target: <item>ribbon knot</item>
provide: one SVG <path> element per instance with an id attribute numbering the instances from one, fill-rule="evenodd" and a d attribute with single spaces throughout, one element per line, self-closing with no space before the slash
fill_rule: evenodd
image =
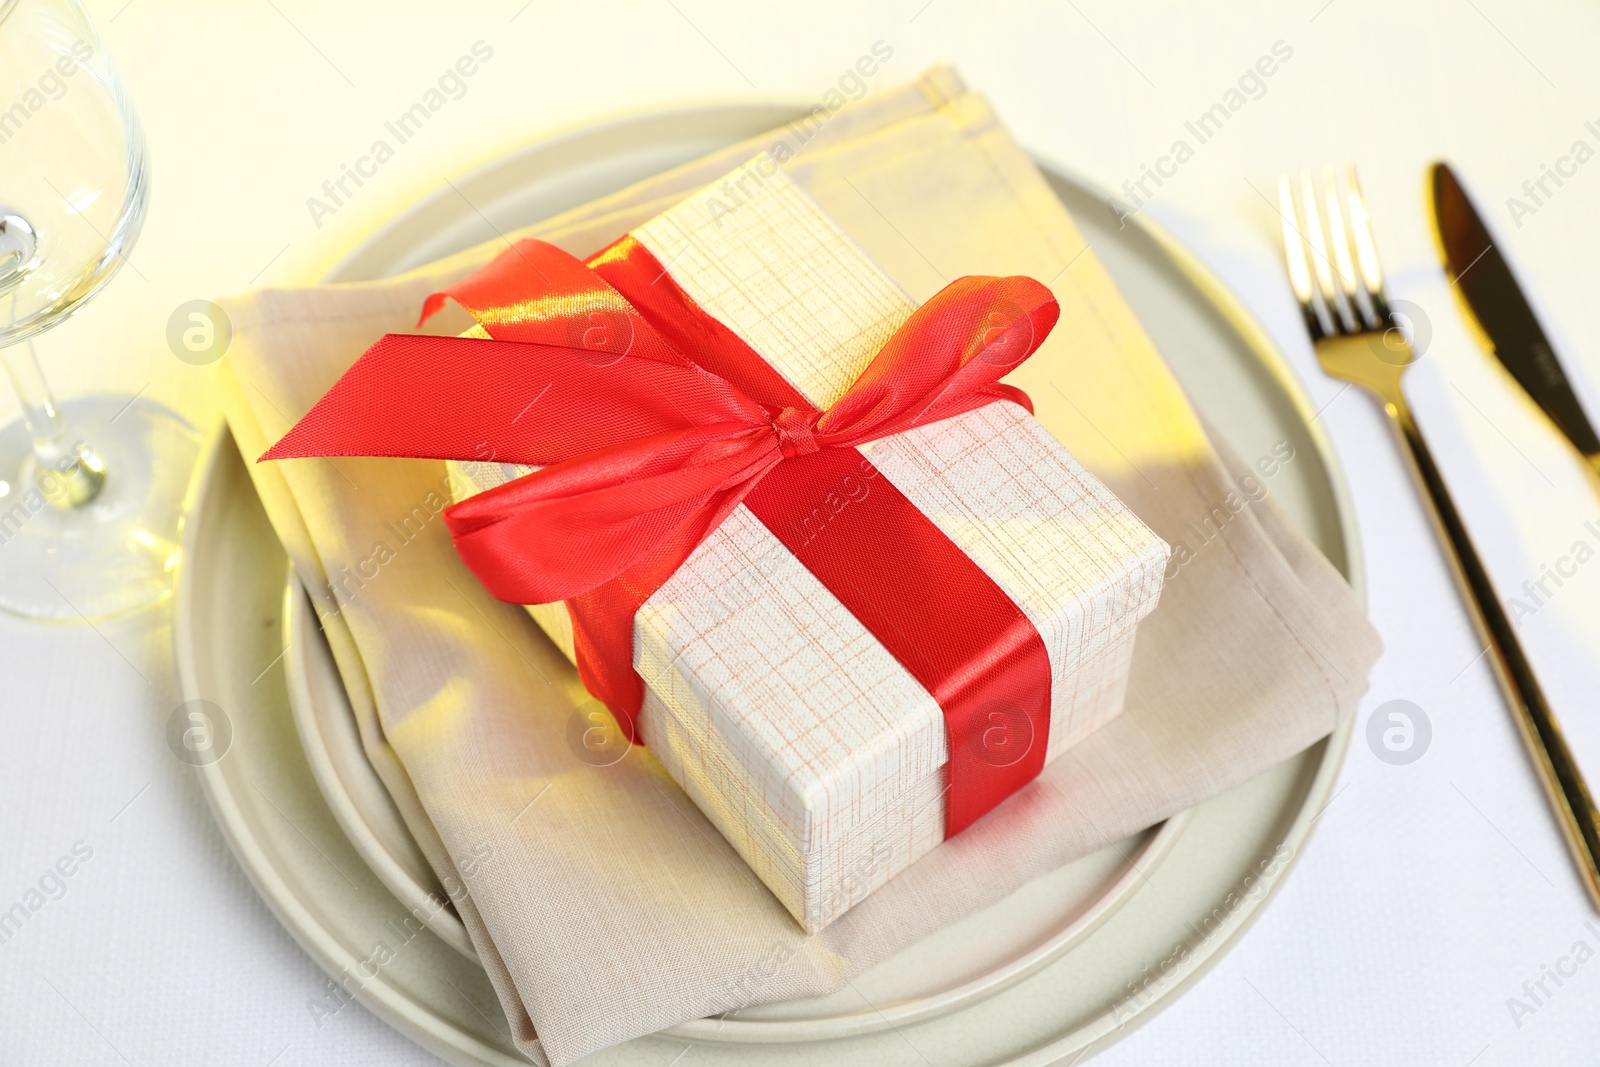
<path id="1" fill-rule="evenodd" d="M 816 425 L 820 415 L 814 411 L 807 411 L 792 407 L 785 407 L 772 422 L 784 459 L 791 459 L 820 451 L 820 447 L 815 438 Z"/>

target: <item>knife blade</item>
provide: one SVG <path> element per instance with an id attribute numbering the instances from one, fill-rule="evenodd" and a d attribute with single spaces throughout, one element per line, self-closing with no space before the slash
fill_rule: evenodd
<path id="1" fill-rule="evenodd" d="M 1446 270 L 1474 320 L 1488 340 L 1496 358 L 1594 469 L 1600 473 L 1600 442 L 1512 270 L 1458 179 L 1448 165 L 1440 161 L 1431 167 L 1431 202 L 1435 231 Z"/>

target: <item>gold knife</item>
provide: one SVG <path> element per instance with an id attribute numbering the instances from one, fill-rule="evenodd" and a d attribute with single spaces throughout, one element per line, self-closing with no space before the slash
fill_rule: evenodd
<path id="1" fill-rule="evenodd" d="M 1434 226 L 1444 264 L 1469 314 L 1499 361 L 1588 462 L 1591 469 L 1600 475 L 1600 443 L 1513 274 L 1458 180 L 1446 164 L 1437 162 L 1431 169 L 1429 187 Z M 1496 654 L 1491 660 L 1521 734 L 1591 900 L 1600 908 L 1600 817 L 1574 756 L 1482 568 L 1464 576 L 1486 602 L 1478 611 Z"/>
<path id="2" fill-rule="evenodd" d="M 1431 168 L 1432 209 L 1436 233 L 1445 267 L 1469 312 L 1497 359 L 1588 463 L 1591 469 L 1600 476 L 1600 439 L 1595 432 L 1505 258 L 1449 165 L 1439 162 Z"/>

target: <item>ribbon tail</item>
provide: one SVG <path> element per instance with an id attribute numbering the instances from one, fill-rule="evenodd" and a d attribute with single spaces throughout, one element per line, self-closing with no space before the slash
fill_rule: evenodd
<path id="1" fill-rule="evenodd" d="M 606 705 L 629 741 L 643 744 L 637 717 L 643 701 L 644 683 L 633 667 L 635 614 L 685 562 L 705 537 L 719 526 L 746 496 L 742 488 L 737 491 L 726 491 L 711 498 L 705 508 L 693 516 L 650 554 L 614 579 L 565 602 L 573 626 L 575 659 L 579 675 L 587 691 Z"/>
<path id="2" fill-rule="evenodd" d="M 538 343 L 411 335 L 386 335 L 364 353 L 304 417 L 260 458 L 264 460 L 314 456 L 372 456 L 470 460 L 549 466 L 593 451 L 692 427 L 730 423 L 759 424 L 765 420 L 764 410 L 729 383 L 694 366 L 605 353 L 601 359 L 586 349 Z M 472 412 L 472 418 L 440 417 L 450 412 Z"/>

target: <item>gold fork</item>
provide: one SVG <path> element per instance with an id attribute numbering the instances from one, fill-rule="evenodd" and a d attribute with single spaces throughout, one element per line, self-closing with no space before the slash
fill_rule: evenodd
<path id="1" fill-rule="evenodd" d="M 1288 273 L 1322 368 L 1332 377 L 1366 389 L 1380 401 L 1408 454 L 1416 481 L 1431 506 L 1434 525 L 1502 689 L 1590 897 L 1600 909 L 1600 821 L 1588 789 L 1413 416 L 1401 386 L 1404 370 L 1417 359 L 1386 299 L 1369 216 L 1352 166 L 1341 176 L 1326 172 L 1320 212 L 1317 191 L 1309 169 L 1299 176 L 1299 211 L 1289 175 L 1279 176 L 1278 192 Z"/>

